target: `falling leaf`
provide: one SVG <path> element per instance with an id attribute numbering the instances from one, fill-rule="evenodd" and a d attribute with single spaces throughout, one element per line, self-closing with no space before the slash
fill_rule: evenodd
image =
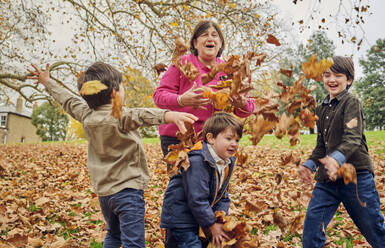
<path id="1" fill-rule="evenodd" d="M 274 36 L 270 34 L 268 34 L 267 42 L 271 44 L 273 44 L 277 46 L 280 46 L 281 45 L 278 39 Z"/>
<path id="2" fill-rule="evenodd" d="M 312 79 L 317 81 L 321 81 L 322 79 L 322 74 L 329 68 L 333 65 L 333 60 L 332 58 L 328 58 L 326 59 L 322 58 L 318 63 L 316 60 L 316 55 L 314 55 L 310 57 L 308 61 L 303 63 L 302 66 L 302 70 L 304 73 L 306 78 L 308 79 Z"/>
<path id="3" fill-rule="evenodd" d="M 165 64 L 161 63 L 157 64 L 154 66 L 154 69 L 156 70 L 158 77 L 160 74 L 161 73 L 167 70 L 167 66 Z"/>
<path id="4" fill-rule="evenodd" d="M 292 77 L 293 71 L 288 69 L 285 69 L 281 68 L 280 71 L 280 73 L 290 78 Z"/>
<path id="5" fill-rule="evenodd" d="M 354 183 L 356 186 L 356 197 L 358 201 L 362 207 L 366 207 L 366 203 L 361 201 L 358 194 L 357 177 L 356 171 L 354 166 L 353 165 L 348 163 L 345 163 L 341 165 L 341 166 L 337 171 L 337 177 L 339 178 L 343 178 L 344 180 L 345 185 L 346 185 L 350 183 Z"/>
<path id="6" fill-rule="evenodd" d="M 286 113 L 283 113 L 278 123 L 277 123 L 275 127 L 275 131 L 274 133 L 276 137 L 280 139 L 284 136 L 286 135 L 288 129 L 294 118 L 293 115 L 287 116 Z"/>
<path id="7" fill-rule="evenodd" d="M 120 98 L 118 94 L 117 94 L 115 89 L 112 90 L 111 100 L 112 108 L 111 112 L 111 116 L 112 116 L 117 119 L 120 120 L 122 116 L 122 110 L 123 106 Z"/>
<path id="8" fill-rule="evenodd" d="M 104 84 L 102 83 L 98 80 L 94 80 L 83 83 L 79 93 L 82 95 L 92 95 L 97 94 L 103 90 L 105 90 L 109 88 Z"/>

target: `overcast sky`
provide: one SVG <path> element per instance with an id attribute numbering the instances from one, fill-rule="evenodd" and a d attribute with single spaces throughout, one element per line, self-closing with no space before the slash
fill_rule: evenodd
<path id="1" fill-rule="evenodd" d="M 340 39 L 337 34 L 336 25 L 343 28 L 344 22 L 337 24 L 335 19 L 327 17 L 330 12 L 332 14 L 337 13 L 338 9 L 339 0 L 325 0 L 320 2 L 312 0 L 298 0 L 296 5 L 294 5 L 292 0 L 273 0 L 280 10 L 279 15 L 290 23 L 295 22 L 294 32 L 299 30 L 299 25 L 298 21 L 302 19 L 308 24 L 310 24 L 311 28 L 306 30 L 302 33 L 293 34 L 297 39 L 306 42 L 307 38 L 315 31 L 318 30 L 318 26 L 322 18 L 326 17 L 326 23 L 329 28 L 327 32 L 328 38 L 332 40 L 336 47 L 336 54 L 349 56 L 353 54 L 353 57 L 356 69 L 356 78 L 362 77 L 362 69 L 360 68 L 358 60 L 366 55 L 368 49 L 375 44 L 376 40 L 380 38 L 385 39 L 385 0 L 362 0 L 361 3 L 367 4 L 371 7 L 367 10 L 367 14 L 364 18 L 365 24 L 362 24 L 360 28 L 351 32 L 351 34 L 357 35 L 358 38 L 364 36 L 360 51 L 357 51 L 357 46 L 351 43 L 346 42 L 342 44 Z M 356 14 L 353 6 L 351 6 L 351 2 L 359 2 L 352 0 L 342 0 L 343 5 L 345 8 L 340 11 L 340 17 L 344 20 L 343 14 L 351 12 L 351 13 Z M 310 15 L 314 6 L 321 10 L 321 14 L 318 15 L 319 18 L 314 21 L 311 20 Z"/>
<path id="2" fill-rule="evenodd" d="M 324 26 L 328 27 L 327 34 L 329 39 L 333 40 L 336 50 L 336 54 L 349 56 L 353 55 L 354 62 L 356 67 L 356 78 L 362 77 L 362 70 L 359 65 L 358 59 L 364 57 L 367 51 L 375 42 L 379 38 L 385 39 L 385 0 L 361 0 L 359 4 L 371 6 L 364 17 L 365 24 L 354 30 L 350 30 L 350 37 L 356 35 L 358 40 L 364 36 L 360 51 L 357 51 L 357 46 L 348 42 L 342 44 L 340 39 L 337 34 L 337 30 L 347 29 L 348 25 L 344 24 L 345 16 L 353 16 L 357 13 L 352 5 L 358 0 L 342 0 L 342 9 L 338 10 L 340 0 L 325 0 L 321 1 L 315 0 L 297 0 L 297 4 L 293 4 L 293 0 L 272 0 L 273 4 L 277 5 L 278 11 L 277 15 L 279 19 L 283 19 L 290 27 L 292 22 L 294 23 L 292 31 L 287 35 L 291 36 L 291 42 L 289 37 L 288 42 L 292 43 L 296 48 L 299 42 L 305 43 L 312 33 L 317 30 L 322 18 L 326 19 Z M 65 53 L 64 47 L 71 44 L 72 28 L 71 25 L 62 24 L 63 19 L 59 18 L 53 18 L 51 28 L 53 35 L 57 41 L 56 45 L 58 53 Z M 310 29 L 305 29 L 301 34 L 299 31 L 300 27 L 299 20 L 303 19 L 306 25 L 310 25 Z M 310 16 L 314 8 L 321 11 L 317 14 L 315 20 L 311 20 Z M 335 16 L 338 11 L 338 17 L 329 17 L 329 13 Z"/>

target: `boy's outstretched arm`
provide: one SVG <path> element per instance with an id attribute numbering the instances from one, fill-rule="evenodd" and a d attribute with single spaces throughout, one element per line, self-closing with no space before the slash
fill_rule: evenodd
<path id="1" fill-rule="evenodd" d="M 169 111 L 164 114 L 164 119 L 166 123 L 173 123 L 178 127 L 182 134 L 184 134 L 187 130 L 185 126 L 185 122 L 192 124 L 199 119 L 195 116 L 193 114 L 181 112 L 171 111 Z"/>
<path id="2" fill-rule="evenodd" d="M 34 75 L 35 76 L 27 76 L 28 79 L 36 80 L 36 84 L 40 83 L 44 85 L 44 87 L 50 78 L 49 65 L 50 64 L 46 64 L 46 69 L 45 71 L 41 71 L 36 65 L 32 64 L 30 65 L 35 69 L 34 71 L 27 68 L 27 69 L 30 73 Z"/>
<path id="3" fill-rule="evenodd" d="M 312 186 L 313 184 L 313 179 L 311 170 L 307 167 L 303 165 L 300 165 L 297 170 L 295 174 L 298 177 L 306 184 Z"/>

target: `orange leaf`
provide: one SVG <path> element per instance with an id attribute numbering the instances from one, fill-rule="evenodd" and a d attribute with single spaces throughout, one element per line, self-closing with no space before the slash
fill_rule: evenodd
<path id="1" fill-rule="evenodd" d="M 310 57 L 308 61 L 303 63 L 302 66 L 302 70 L 304 73 L 306 78 L 308 79 L 312 79 L 317 81 L 321 81 L 322 79 L 322 74 L 329 68 L 333 65 L 333 60 L 330 58 L 326 59 L 322 58 L 320 62 L 316 62 L 316 55 L 314 55 Z"/>

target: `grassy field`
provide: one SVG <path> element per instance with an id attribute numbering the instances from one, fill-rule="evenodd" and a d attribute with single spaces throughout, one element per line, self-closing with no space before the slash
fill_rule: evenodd
<path id="1" fill-rule="evenodd" d="M 301 135 L 300 138 L 301 142 L 299 145 L 292 147 L 290 145 L 289 140 L 286 136 L 281 139 L 277 139 L 274 135 L 265 135 L 262 139 L 256 146 L 268 146 L 272 148 L 284 148 L 297 149 L 298 147 L 303 148 L 313 148 L 316 143 L 316 134 L 309 134 L 307 135 Z M 369 147 L 375 146 L 376 153 L 381 153 L 385 155 L 385 131 L 366 131 L 365 133 Z M 159 144 L 160 142 L 159 138 L 144 138 L 143 141 L 144 144 Z M 241 140 L 241 145 L 244 146 L 252 145 L 251 140 L 250 142 L 249 136 L 244 136 Z"/>

